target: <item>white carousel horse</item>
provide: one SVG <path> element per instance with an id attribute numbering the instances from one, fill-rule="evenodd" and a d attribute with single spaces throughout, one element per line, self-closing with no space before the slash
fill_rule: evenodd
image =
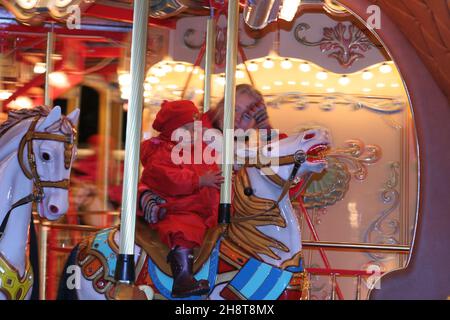
<path id="1" fill-rule="evenodd" d="M 79 108 L 66 117 L 62 116 L 60 107 L 56 106 L 52 109 L 45 107 L 37 107 L 32 109 L 9 112 L 9 119 L 0 126 L 0 256 L 0 300 L 7 299 L 30 299 L 33 285 L 33 272 L 26 254 L 29 228 L 33 202 L 37 203 L 37 211 L 40 217 L 50 220 L 56 220 L 68 210 L 68 187 L 71 166 L 76 152 L 75 138 L 77 133 L 75 129 L 79 116 Z"/>
<path id="2" fill-rule="evenodd" d="M 212 289 L 207 299 L 231 298 L 223 291 L 229 283 L 235 291 L 237 278 L 247 283 L 239 294 L 250 294 L 246 298 L 263 299 L 276 299 L 289 288 L 300 287 L 299 282 L 292 286 L 295 274 L 305 276 L 301 264 L 301 238 L 299 221 L 294 211 L 287 191 L 293 182 L 308 173 L 321 173 L 328 165 L 321 153 L 330 143 L 329 132 L 321 128 L 315 128 L 261 147 L 261 156 L 272 159 L 274 148 L 279 148 L 279 164 L 273 162 L 268 166 L 261 165 L 261 161 L 244 166 L 236 175 L 234 183 L 233 216 L 225 231 L 219 228 L 209 233 L 194 262 L 194 271 L 197 279 L 209 279 Z M 119 231 L 116 227 L 98 232 L 73 250 L 66 264 L 60 287 L 59 299 L 102 300 L 115 298 L 112 290 L 115 286 L 114 275 L 119 235 Z M 136 284 L 149 298 L 170 299 L 170 290 L 172 282 L 170 269 L 165 261 L 168 249 L 161 253 L 161 246 L 156 239 L 149 239 L 150 230 L 145 224 L 137 223 L 135 250 L 136 268 Z M 242 270 L 255 274 L 259 272 L 271 277 L 266 284 L 258 283 L 242 274 Z M 72 272 L 67 270 L 70 265 L 78 265 L 81 269 L 81 276 L 78 282 L 74 280 Z M 257 156 L 255 151 L 246 150 L 246 156 Z M 278 286 L 273 290 L 269 286 L 276 286 L 273 282 L 276 277 Z M 260 287 L 252 288 L 253 284 Z"/>

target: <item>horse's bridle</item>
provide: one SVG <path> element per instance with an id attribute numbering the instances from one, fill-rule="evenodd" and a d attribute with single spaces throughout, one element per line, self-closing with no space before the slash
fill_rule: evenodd
<path id="1" fill-rule="evenodd" d="M 16 208 L 31 202 L 40 203 L 44 197 L 44 188 L 52 188 L 69 189 L 69 179 L 65 179 L 57 181 L 42 181 L 37 171 L 36 159 L 33 148 L 33 140 L 44 140 L 55 141 L 64 143 L 64 160 L 65 168 L 69 170 L 73 155 L 73 150 L 76 143 L 76 129 L 71 125 L 72 131 L 70 135 L 62 134 L 55 134 L 35 131 L 36 126 L 41 116 L 36 116 L 33 120 L 28 130 L 21 140 L 19 145 L 18 154 L 18 161 L 21 169 L 26 177 L 33 181 L 33 189 L 32 193 L 20 199 L 13 204 L 5 216 L 0 226 L 0 241 L 3 236 L 11 213 Z M 26 147 L 29 170 L 24 162 L 23 155 Z"/>
<path id="2" fill-rule="evenodd" d="M 250 164 L 246 163 L 247 167 L 254 167 L 260 169 L 269 169 L 273 173 L 266 175 L 272 182 L 283 188 L 278 198 L 271 207 L 267 209 L 260 213 L 249 216 L 243 217 L 237 217 L 231 218 L 232 222 L 240 222 L 248 220 L 253 219 L 266 213 L 276 208 L 288 192 L 294 182 L 294 180 L 302 164 L 306 161 L 307 157 L 306 152 L 300 149 L 293 154 L 276 158 L 265 157 L 265 160 L 269 160 L 268 162 L 264 160 L 264 164 L 261 162 L 260 157 L 257 156 L 256 164 Z M 273 164 L 272 160 L 277 162 L 278 166 L 289 165 L 294 164 L 293 168 L 287 180 L 283 179 L 270 169 L 271 164 Z M 248 159 L 245 160 L 248 162 Z"/>

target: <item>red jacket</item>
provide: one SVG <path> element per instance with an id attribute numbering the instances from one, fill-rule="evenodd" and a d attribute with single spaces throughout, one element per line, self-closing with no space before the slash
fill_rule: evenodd
<path id="1" fill-rule="evenodd" d="M 218 224 L 219 190 L 209 187 L 199 187 L 199 177 L 209 171 L 219 171 L 218 166 L 214 164 L 174 164 L 171 158 L 171 154 L 174 143 L 157 137 L 144 141 L 141 145 L 141 161 L 144 167 L 140 182 L 139 191 L 150 190 L 166 200 L 165 207 L 167 211 L 166 217 L 153 226 L 160 234 L 163 241 L 168 243 L 170 235 L 179 232 L 183 233 L 185 239 L 201 245 L 206 229 Z M 191 155 L 193 161 L 193 149 Z"/>

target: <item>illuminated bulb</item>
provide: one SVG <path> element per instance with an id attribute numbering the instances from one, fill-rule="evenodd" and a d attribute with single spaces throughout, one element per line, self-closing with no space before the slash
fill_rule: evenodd
<path id="1" fill-rule="evenodd" d="M 165 73 L 169 73 L 172 72 L 173 69 L 171 65 L 167 62 L 168 63 L 163 64 L 162 69 L 163 69 Z"/>
<path id="2" fill-rule="evenodd" d="M 200 74 L 202 75 L 199 75 L 199 79 L 202 80 L 204 80 L 205 77 L 204 74 Z"/>
<path id="3" fill-rule="evenodd" d="M 274 81 L 274 85 L 278 86 L 282 86 L 283 84 L 283 82 L 278 80 L 276 81 Z"/>
<path id="4" fill-rule="evenodd" d="M 160 77 L 162 77 L 166 75 L 166 73 L 162 67 L 160 66 L 159 66 L 155 68 L 152 68 L 152 72 L 155 76 Z"/>
<path id="5" fill-rule="evenodd" d="M 267 57 L 263 63 L 263 67 L 267 69 L 270 69 L 274 67 L 274 63 L 272 59 L 268 58 Z"/>
<path id="6" fill-rule="evenodd" d="M 5 100 L 7 100 L 12 94 L 11 92 L 3 90 L 1 90 L 0 93 L 0 101 Z"/>
<path id="7" fill-rule="evenodd" d="M 144 91 L 144 97 L 146 98 L 150 97 L 151 93 L 147 91 Z"/>
<path id="8" fill-rule="evenodd" d="M 254 72 L 258 70 L 258 64 L 254 62 L 252 62 L 248 65 L 248 69 L 250 72 Z"/>
<path id="9" fill-rule="evenodd" d="M 369 71 L 364 71 L 362 74 L 362 78 L 365 80 L 369 80 L 373 78 L 373 73 Z"/>
<path id="10" fill-rule="evenodd" d="M 39 62 L 35 64 L 33 72 L 37 74 L 42 74 L 46 72 L 46 64 L 47 63 Z"/>
<path id="11" fill-rule="evenodd" d="M 288 59 L 284 59 L 281 63 L 281 68 L 285 69 L 285 70 L 293 68 L 292 67 L 292 62 Z"/>
<path id="12" fill-rule="evenodd" d="M 263 85 L 265 86 L 262 86 L 262 90 L 270 90 L 271 88 L 271 87 L 267 85 Z"/>
<path id="13" fill-rule="evenodd" d="M 321 71 L 316 74 L 316 78 L 320 80 L 326 80 L 328 78 L 328 74 L 326 72 L 322 71 Z"/>
<path id="14" fill-rule="evenodd" d="M 177 89 L 178 87 L 178 86 L 174 84 L 167 85 L 167 88 L 170 89 Z"/>
<path id="15" fill-rule="evenodd" d="M 151 84 L 156 84 L 160 82 L 159 78 L 158 78 L 154 76 L 151 76 L 147 78 L 147 81 Z"/>
<path id="16" fill-rule="evenodd" d="M 236 78 L 242 79 L 245 78 L 245 73 L 241 70 L 236 70 Z"/>
<path id="17" fill-rule="evenodd" d="M 279 17 L 284 20 L 288 21 L 292 21 L 296 14 L 299 6 L 301 2 L 301 0 L 284 0 L 279 14 Z"/>
<path id="18" fill-rule="evenodd" d="M 200 89 L 196 89 L 195 92 L 195 94 L 203 94 L 204 92 L 204 90 Z"/>
<path id="19" fill-rule="evenodd" d="M 69 86 L 70 86 L 67 75 L 63 72 L 51 72 L 49 76 L 49 81 L 52 86 L 59 88 L 65 88 Z"/>
<path id="20" fill-rule="evenodd" d="M 33 102 L 30 98 L 23 96 L 19 96 L 14 102 L 14 107 L 18 109 L 29 109 L 33 107 Z"/>
<path id="21" fill-rule="evenodd" d="M 324 85 L 321 83 L 317 83 L 316 82 L 315 87 L 322 88 Z"/>
<path id="22" fill-rule="evenodd" d="M 199 72 L 199 70 L 196 66 L 193 71 L 193 74 L 198 74 Z"/>
<path id="23" fill-rule="evenodd" d="M 294 85 L 297 83 L 294 81 L 288 81 L 288 84 L 290 85 Z"/>
<path id="24" fill-rule="evenodd" d="M 379 67 L 379 71 L 382 73 L 387 74 L 385 73 L 390 73 L 392 71 L 392 67 L 389 65 L 385 63 L 384 63 Z"/>
<path id="25" fill-rule="evenodd" d="M 131 82 L 131 77 L 129 73 L 120 73 L 118 77 L 118 81 L 121 86 L 129 86 Z"/>
<path id="26" fill-rule="evenodd" d="M 328 88 L 325 90 L 329 93 L 334 93 L 335 91 L 335 89 L 333 88 Z"/>
<path id="27" fill-rule="evenodd" d="M 349 84 L 350 83 L 350 79 L 346 76 L 345 75 L 341 77 L 340 77 L 339 81 L 338 81 L 340 85 L 345 86 Z"/>
<path id="28" fill-rule="evenodd" d="M 180 63 L 179 63 L 175 65 L 174 70 L 176 72 L 185 72 L 186 70 L 186 69 L 185 65 L 184 65 Z"/>
<path id="29" fill-rule="evenodd" d="M 308 86 L 311 84 L 307 81 L 302 81 L 301 84 L 303 86 Z"/>
<path id="30" fill-rule="evenodd" d="M 362 91 L 365 92 L 369 92 L 372 90 L 369 88 L 363 88 Z"/>
<path id="31" fill-rule="evenodd" d="M 190 72 L 193 71 L 193 67 L 192 66 L 188 66 L 186 69 L 186 72 Z"/>
<path id="32" fill-rule="evenodd" d="M 144 83 L 144 89 L 147 91 L 151 91 L 152 89 L 152 87 L 150 83 Z"/>
<path id="33" fill-rule="evenodd" d="M 391 86 L 392 88 L 396 88 L 400 86 L 399 85 L 398 83 L 392 83 Z"/>
<path id="34" fill-rule="evenodd" d="M 162 91 L 164 89 L 162 85 L 158 85 L 156 88 L 157 91 Z"/>
<path id="35" fill-rule="evenodd" d="M 299 65 L 301 66 L 299 67 L 302 72 L 309 72 L 311 70 L 311 66 L 306 62 L 303 63 Z"/>
<path id="36" fill-rule="evenodd" d="M 385 86 L 385 84 L 383 83 L 378 83 L 377 82 L 376 87 L 380 88 L 384 88 Z"/>
<path id="37" fill-rule="evenodd" d="M 216 81 L 219 85 L 224 86 L 226 82 L 225 76 L 218 76 L 220 77 L 216 78 Z"/>

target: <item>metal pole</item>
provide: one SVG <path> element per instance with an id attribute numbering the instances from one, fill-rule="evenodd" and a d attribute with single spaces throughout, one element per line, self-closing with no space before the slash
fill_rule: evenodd
<path id="1" fill-rule="evenodd" d="M 54 38 L 53 25 L 52 27 L 52 31 L 48 32 L 47 35 L 47 40 L 46 61 L 45 86 L 44 95 L 44 105 L 52 107 L 51 92 L 50 79 L 50 75 L 53 70 L 53 59 L 52 61 L 54 46 Z"/>
<path id="2" fill-rule="evenodd" d="M 393 245 L 379 244 L 361 243 L 339 242 L 317 241 L 313 241 L 305 240 L 301 242 L 304 247 L 328 248 L 339 249 L 357 249 L 363 251 L 367 250 L 374 251 L 387 251 L 405 253 L 409 253 L 411 247 L 403 245 Z"/>
<path id="3" fill-rule="evenodd" d="M 47 240 L 48 232 L 49 228 L 45 226 L 41 225 L 39 229 L 40 229 L 39 245 L 39 267 L 40 271 L 39 276 L 39 300 L 46 300 L 46 282 L 47 260 Z"/>
<path id="4" fill-rule="evenodd" d="M 123 197 L 121 215 L 120 238 L 119 254 L 115 274 L 115 279 L 120 282 L 125 283 L 133 283 L 135 279 L 134 252 L 135 230 L 135 218 L 137 198 L 137 190 L 139 170 L 139 159 L 142 118 L 143 98 L 145 70 L 149 0 L 134 0 L 131 58 L 130 67 L 132 84 L 127 119 L 125 155 L 123 187 Z"/>
<path id="5" fill-rule="evenodd" d="M 336 300 L 336 274 L 332 274 L 331 276 L 332 278 L 331 289 L 331 293 L 330 300 Z"/>
<path id="6" fill-rule="evenodd" d="M 223 131 L 224 137 L 223 141 L 222 168 L 224 178 L 224 182 L 221 187 L 219 211 L 219 223 L 230 223 L 231 197 L 232 186 L 231 183 L 234 158 L 234 134 L 235 90 L 235 77 L 237 58 L 238 25 L 239 9 L 239 0 L 230 0 L 228 3 L 227 39 L 226 68 L 226 80 L 224 106 L 224 112 Z"/>
<path id="7" fill-rule="evenodd" d="M 359 275 L 358 274 L 357 279 L 356 298 L 355 296 L 356 300 L 361 300 L 361 287 L 362 279 L 361 275 Z"/>
<path id="8" fill-rule="evenodd" d="M 209 17 L 207 21 L 206 47 L 205 62 L 205 76 L 204 93 L 204 97 L 203 112 L 207 112 L 210 108 L 211 104 L 212 86 L 212 75 L 214 71 L 215 59 L 215 31 L 216 26 L 214 17 Z"/>

